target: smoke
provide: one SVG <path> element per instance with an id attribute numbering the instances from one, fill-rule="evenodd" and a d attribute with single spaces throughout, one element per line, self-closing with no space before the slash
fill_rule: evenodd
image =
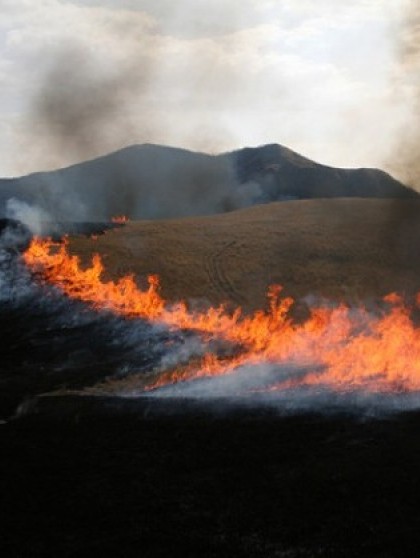
<path id="1" fill-rule="evenodd" d="M 62 167 L 63 161 L 77 162 L 96 157 L 134 142 L 164 142 L 176 126 L 180 139 L 188 127 L 167 118 L 180 99 L 166 99 L 165 90 L 168 84 L 179 81 L 179 76 L 185 74 L 187 91 L 194 86 L 196 98 L 200 95 L 222 97 L 234 75 L 225 77 L 223 83 L 207 71 L 218 54 L 213 54 L 205 61 L 191 55 L 184 62 L 186 68 L 175 71 L 171 66 L 174 60 L 180 61 L 182 55 L 173 55 L 170 65 L 166 58 L 163 37 L 155 41 L 149 29 L 139 29 L 134 14 L 132 21 L 127 13 L 108 20 L 104 35 L 112 40 L 109 54 L 81 40 L 66 41 L 53 53 L 47 53 L 49 62 L 42 76 L 40 87 L 33 97 L 27 122 L 36 140 L 26 148 L 29 159 L 38 160 L 38 165 Z M 90 167 L 74 168 L 69 172 L 39 173 L 22 178 L 13 196 L 40 207 L 57 221 L 109 220 L 115 214 L 124 214 L 132 218 L 151 218 L 214 214 L 252 205 L 262 194 L 261 186 L 253 181 L 239 186 L 233 162 L 228 158 L 189 156 L 180 150 L 160 152 L 152 144 L 143 151 L 130 149 Z M 196 125 L 195 140 L 206 143 L 209 133 L 205 126 Z M 16 210 L 14 201 L 8 210 L 8 216 L 27 216 L 27 210 Z M 31 231 L 40 232 L 40 220 L 32 219 Z M 1 192 L 3 203 L 7 197 Z"/>
<path id="2" fill-rule="evenodd" d="M 26 203 L 13 198 L 6 201 L 6 217 L 12 219 L 19 221 L 28 227 L 31 232 L 36 235 L 40 235 L 45 234 L 48 229 L 48 223 L 52 220 L 46 211 L 38 207 L 32 206 Z"/>
<path id="3" fill-rule="evenodd" d="M 188 1 L 184 9 L 169 3 L 152 10 L 153 3 L 144 3 L 157 16 L 157 20 L 138 9 L 124 9 L 123 5 L 118 10 L 95 8 L 96 2 L 90 2 L 86 9 L 88 24 L 83 28 L 79 38 L 60 37 L 53 50 L 43 47 L 37 54 L 40 67 L 24 125 L 26 160 L 32 161 L 36 168 L 51 168 L 92 158 L 134 143 L 192 144 L 201 149 L 215 148 L 215 136 L 218 148 L 232 144 L 228 127 L 222 123 L 224 109 L 234 110 L 237 104 L 249 88 L 249 82 L 234 65 L 226 66 L 224 47 L 203 37 L 197 41 L 197 52 L 192 49 L 189 35 L 177 37 L 179 27 L 185 31 L 193 13 L 194 26 L 203 30 L 202 10 Z M 222 2 L 215 13 L 215 21 L 220 21 L 225 32 L 234 31 L 240 10 L 224 7 Z M 210 25 L 207 12 L 204 27 Z M 86 36 L 86 26 L 90 33 Z"/>
<path id="4" fill-rule="evenodd" d="M 334 414 L 350 414 L 373 418 L 380 418 L 386 415 L 420 409 L 420 394 L 416 392 L 382 392 L 355 387 L 353 390 L 336 390 L 326 385 L 312 386 L 304 385 L 279 389 L 272 389 L 278 382 L 295 381 L 313 372 L 314 368 L 305 363 L 290 362 L 290 364 L 276 365 L 268 363 L 243 365 L 230 375 L 196 379 L 162 387 L 146 394 L 147 398 L 175 401 L 194 401 L 205 409 L 210 407 L 214 411 L 225 412 L 238 407 L 253 409 L 270 409 L 281 415 L 289 415 L 307 413 Z M 117 395 L 143 398 L 146 395 L 139 390 L 122 389 L 116 382 L 113 393 Z"/>
<path id="5" fill-rule="evenodd" d="M 7 182 L 0 190 L 0 208 L 5 216 L 22 221 L 36 234 L 45 234 L 45 221 L 109 221 L 114 215 L 125 215 L 132 219 L 149 219 L 207 215 L 220 213 L 250 206 L 264 200 L 270 185 L 252 180 L 239 184 L 234 156 L 213 156 L 151 145 L 129 147 L 105 157 L 59 171 L 34 174 Z"/>
<path id="6" fill-rule="evenodd" d="M 400 41 L 398 47 L 398 61 L 396 69 L 394 86 L 396 95 L 406 101 L 409 116 L 401 132 L 391 163 L 392 167 L 401 179 L 414 188 L 420 190 L 420 129 L 418 125 L 420 117 L 420 0 L 408 0 L 400 31 Z"/>
<path id="7" fill-rule="evenodd" d="M 102 154 L 107 151 L 126 144 L 128 138 L 133 137 L 135 129 L 127 109 L 134 99 L 141 105 L 143 99 L 147 94 L 152 75 L 152 61 L 150 56 L 145 56 L 138 45 L 125 48 L 123 59 L 114 63 L 96 56 L 85 46 L 75 42 L 61 47 L 55 55 L 44 76 L 41 86 L 33 98 L 29 120 L 41 143 L 36 148 L 41 152 L 47 153 L 50 161 L 81 160 Z M 145 112 L 137 121 L 135 125 L 141 137 L 153 138 L 151 120 Z M 124 26 L 113 31 L 124 34 Z"/>

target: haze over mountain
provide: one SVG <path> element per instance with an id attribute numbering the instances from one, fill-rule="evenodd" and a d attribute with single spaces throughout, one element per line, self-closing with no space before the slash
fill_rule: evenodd
<path id="1" fill-rule="evenodd" d="M 182 149 L 149 144 L 131 146 L 99 158 L 54 171 L 36 173 L 17 178 L 0 180 L 0 214 L 20 216 L 12 199 L 40 208 L 46 212 L 46 219 L 73 221 L 107 220 L 122 213 L 132 219 L 152 219 L 216 214 L 267 202 L 295 199 L 350 197 L 375 198 L 418 198 L 419 194 L 378 169 L 342 169 L 325 166 L 312 161 L 281 145 L 273 144 L 216 155 L 192 152 Z"/>

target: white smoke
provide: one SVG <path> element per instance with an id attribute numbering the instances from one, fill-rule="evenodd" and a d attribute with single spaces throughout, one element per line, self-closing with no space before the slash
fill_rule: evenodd
<path id="1" fill-rule="evenodd" d="M 158 388 L 145 394 L 133 391 L 128 395 L 156 399 L 194 401 L 205 408 L 210 406 L 213 411 L 218 409 L 223 412 L 236 408 L 269 409 L 280 415 L 311 413 L 331 414 L 342 413 L 373 418 L 395 413 L 400 413 L 420 409 L 420 392 L 375 392 L 357 388 L 345 390 L 337 390 L 327 385 L 302 385 L 281 389 L 281 382 L 289 380 L 299 380 L 312 371 L 310 367 L 294 363 L 278 365 L 267 363 L 241 366 L 231 374 L 213 377 L 200 378 Z"/>
<path id="2" fill-rule="evenodd" d="M 19 221 L 27 227 L 34 235 L 41 235 L 45 233 L 48 225 L 48 221 L 51 221 L 51 218 L 46 211 L 38 207 L 30 205 L 27 203 L 11 197 L 6 203 L 6 217 Z"/>

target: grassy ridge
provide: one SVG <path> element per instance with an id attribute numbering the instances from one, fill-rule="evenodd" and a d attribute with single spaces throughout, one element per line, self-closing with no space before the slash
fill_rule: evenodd
<path id="1" fill-rule="evenodd" d="M 420 202 L 415 200 L 356 199 L 307 200 L 273 203 L 216 216 L 169 220 L 131 222 L 123 228 L 109 232 L 95 240 L 78 237 L 71 238 L 70 249 L 87 261 L 93 252 L 99 252 L 103 258 L 109 277 L 118 277 L 127 273 L 134 273 L 141 285 L 143 276 L 156 272 L 161 278 L 162 295 L 172 301 L 183 299 L 208 301 L 213 304 L 227 301 L 250 310 L 264 306 L 267 286 L 272 283 L 283 284 L 286 293 L 298 298 L 313 295 L 353 301 L 381 296 L 395 290 L 409 295 L 420 289 Z"/>

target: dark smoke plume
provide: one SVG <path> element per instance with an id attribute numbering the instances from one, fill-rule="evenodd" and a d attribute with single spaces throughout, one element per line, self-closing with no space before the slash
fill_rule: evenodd
<path id="1" fill-rule="evenodd" d="M 71 44 L 61 48 L 54 58 L 46 73 L 40 89 L 34 97 L 31 113 L 31 119 L 43 148 L 59 160 L 67 157 L 75 161 L 97 156 L 127 143 L 127 138 L 133 135 L 134 125 L 129 116 L 127 109 L 134 98 L 138 101 L 147 96 L 152 75 L 152 61 L 136 49 L 126 52 L 124 61 L 119 64 L 111 64 L 103 59 L 102 64 L 85 48 L 78 44 Z M 141 124 L 143 137 L 154 137 L 147 115 L 139 115 Z"/>
<path id="2" fill-rule="evenodd" d="M 128 24 L 112 27 L 112 33 L 121 39 L 120 63 L 103 53 L 99 55 L 78 43 L 67 44 L 55 54 L 32 104 L 30 119 L 34 126 L 38 140 L 35 149 L 41 150 L 41 162 L 69 159 L 73 162 L 94 158 L 134 142 L 152 142 L 165 136 L 164 129 L 172 124 L 161 121 L 158 115 L 165 106 L 157 106 L 152 94 L 158 88 L 160 65 L 164 62 L 162 53 L 152 40 L 145 46 Z M 93 219 L 106 220 L 112 215 L 123 213 L 135 218 L 149 218 L 218 213 L 251 205 L 260 194 L 260 187 L 252 182 L 239 186 L 232 161 L 227 158 L 204 157 L 191 158 L 180 150 L 157 150 L 152 145 L 144 150 L 134 148 L 113 156 L 112 160 L 93 163 L 89 181 L 81 168 L 71 169 L 67 180 L 62 173 L 38 173 L 20 181 L 23 190 L 13 189 L 13 197 L 49 214 L 52 220 L 80 220 Z M 195 70 L 191 61 L 193 75 L 201 75 L 202 70 Z M 133 106 L 139 107 L 133 119 Z M 32 195 L 28 197 L 28 183 Z M 8 215 L 17 216 L 9 211 Z"/>

